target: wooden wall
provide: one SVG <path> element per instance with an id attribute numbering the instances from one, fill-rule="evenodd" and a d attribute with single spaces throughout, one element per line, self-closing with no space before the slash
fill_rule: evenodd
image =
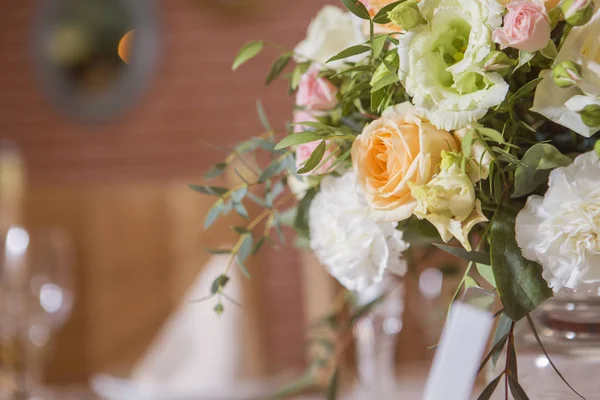
<path id="1" fill-rule="evenodd" d="M 246 6 L 237 11 L 233 1 L 181 0 L 158 0 L 162 32 L 160 61 L 153 80 L 138 103 L 121 118 L 106 125 L 88 126 L 71 121 L 47 103 L 34 74 L 29 53 L 32 24 L 38 2 L 33 0 L 0 0 L 0 139 L 14 140 L 23 151 L 29 176 L 26 222 L 33 227 L 59 225 L 67 228 L 75 235 L 78 247 L 77 275 L 81 286 L 75 315 L 59 340 L 58 355 L 50 376 L 57 381 L 81 380 L 92 373 L 106 368 L 127 367 L 140 355 L 202 264 L 202 214 L 206 208 L 185 187 L 185 183 L 199 180 L 202 173 L 223 156 L 205 144 L 228 146 L 245 136 L 262 132 L 255 111 L 255 100 L 261 96 L 274 125 L 289 119 L 292 100 L 281 96 L 286 90 L 279 84 L 263 89 L 264 76 L 277 52 L 270 51 L 234 75 L 229 67 L 237 50 L 246 40 L 261 38 L 273 40 L 291 47 L 303 37 L 308 21 L 323 4 L 323 0 L 309 0 L 300 2 L 267 0 L 239 2 Z M 270 252 L 258 268 L 262 282 L 257 297 L 263 318 L 265 340 L 270 345 L 264 350 L 270 371 L 300 366 L 304 363 L 303 326 L 299 260 L 294 252 Z"/>

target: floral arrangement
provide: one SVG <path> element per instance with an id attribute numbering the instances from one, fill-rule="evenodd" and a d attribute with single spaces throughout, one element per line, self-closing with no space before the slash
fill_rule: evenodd
<path id="1" fill-rule="evenodd" d="M 507 347 L 507 367 L 480 398 L 489 398 L 503 375 L 516 398 L 525 398 L 515 370 L 513 324 L 526 317 L 535 331 L 529 312 L 564 288 L 576 289 L 580 284 L 600 281 L 600 143 L 596 134 L 600 129 L 600 12 L 591 0 L 398 0 L 341 0 L 346 9 L 326 5 L 309 26 L 307 37 L 292 51 L 264 41 L 252 41 L 241 48 L 233 65 L 234 71 L 270 46 L 282 51 L 267 74 L 267 85 L 277 79 L 287 79 L 296 100 L 292 121 L 284 132 L 274 131 L 259 104 L 259 114 L 267 132 L 239 144 L 223 162 L 216 165 L 206 177 L 215 178 L 238 160 L 243 164 L 235 170 L 244 184 L 234 188 L 192 184 L 194 190 L 218 198 L 206 217 L 206 227 L 231 210 L 250 220 L 247 226 L 233 228 L 241 235 L 233 248 L 208 251 L 229 254 L 247 276 L 244 261 L 267 243 L 274 244 L 270 234 L 285 225 L 294 227 L 298 244 L 309 247 L 329 272 L 350 291 L 361 291 L 382 279 L 385 273 L 404 275 L 408 267 L 404 253 L 412 246 L 434 245 L 470 262 L 458 291 L 474 286 L 492 287 L 503 304 L 492 350 L 484 363 Z M 222 296 L 229 280 L 228 270 L 214 281 L 211 295 L 218 299 L 216 311 L 223 312 Z M 248 155 L 263 150 L 272 160 L 257 171 L 258 163 L 247 164 Z M 265 210 L 251 219 L 243 204 L 250 200 Z M 311 373 L 323 377 L 323 353 Z M 322 352 L 335 357 L 336 349 Z M 342 329 L 339 320 L 331 329 Z M 286 185 L 293 194 L 285 197 Z"/>

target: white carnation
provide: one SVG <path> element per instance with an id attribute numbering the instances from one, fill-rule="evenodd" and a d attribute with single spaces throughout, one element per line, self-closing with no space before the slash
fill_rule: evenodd
<path id="1" fill-rule="evenodd" d="M 351 171 L 340 177 L 327 176 L 323 179 L 320 190 L 312 202 L 309 210 L 310 246 L 320 261 L 333 276 L 349 290 L 360 291 L 381 280 L 386 270 L 401 275 L 406 274 L 406 262 L 400 255 L 410 246 L 402 238 L 402 232 L 395 229 L 397 223 L 377 223 L 369 217 L 369 209 L 365 197 L 357 183 L 355 173 Z"/>
<path id="2" fill-rule="evenodd" d="M 306 39 L 299 43 L 295 49 L 295 53 L 307 59 L 314 60 L 324 65 L 329 59 L 345 49 L 365 42 L 367 39 L 361 31 L 361 22 L 356 16 L 337 7 L 328 4 L 321 9 L 316 17 L 311 23 L 308 29 Z M 340 68 L 345 61 L 352 62 L 358 62 L 364 58 L 366 54 L 361 54 L 346 59 L 331 62 L 326 66 L 336 69 Z"/>
<path id="3" fill-rule="evenodd" d="M 549 189 L 544 197 L 534 195 L 530 196 L 525 207 L 519 214 L 516 221 L 516 238 L 525 258 L 538 262 L 543 266 L 543 276 L 556 293 L 564 287 L 576 289 L 583 283 L 591 283 L 600 282 L 600 159 L 593 151 L 580 156 L 569 166 L 552 171 L 549 182 Z"/>

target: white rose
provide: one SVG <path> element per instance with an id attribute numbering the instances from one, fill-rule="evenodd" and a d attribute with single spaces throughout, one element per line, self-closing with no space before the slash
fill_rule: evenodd
<path id="1" fill-rule="evenodd" d="M 442 156 L 442 169 L 438 175 L 425 185 L 412 185 L 411 190 L 417 204 L 414 213 L 419 219 L 425 219 L 435 226 L 443 240 L 447 242 L 454 236 L 468 252 L 472 250 L 469 240 L 469 233 L 477 223 L 488 221 L 482 211 L 480 200 L 476 196 L 472 181 L 462 170 L 460 166 L 462 154 L 443 151 Z"/>
<path id="2" fill-rule="evenodd" d="M 424 0 L 419 3 L 422 14 L 428 22 L 428 26 L 420 26 L 399 38 L 398 52 L 400 57 L 399 76 L 408 94 L 413 97 L 413 104 L 425 114 L 432 124 L 441 129 L 450 130 L 460 129 L 481 118 L 487 113 L 488 109 L 501 103 L 508 92 L 509 87 L 500 74 L 484 72 L 479 66 L 494 47 L 492 40 L 492 30 L 501 26 L 503 7 L 494 0 Z"/>
<path id="3" fill-rule="evenodd" d="M 600 282 L 600 158 L 592 151 L 578 157 L 572 165 L 556 169 L 550 175 L 549 188 L 544 197 L 534 195 L 530 196 L 524 209 L 518 214 L 516 222 L 516 240 L 525 258 L 538 262 L 543 266 L 543 276 L 556 293 L 564 287 L 576 289 L 583 283 L 591 283 Z"/>
<path id="4" fill-rule="evenodd" d="M 543 115 L 549 119 L 572 130 L 585 137 L 589 137 L 599 130 L 600 128 L 593 128 L 585 125 L 577 113 L 587 105 L 600 103 L 597 98 L 600 94 L 600 11 L 598 9 L 590 22 L 582 26 L 574 27 L 568 35 L 557 56 L 555 64 L 569 60 L 581 65 L 581 82 L 576 86 L 565 88 L 559 88 L 554 82 L 551 71 L 544 71 L 543 79 L 537 87 L 532 110 Z"/>
<path id="5" fill-rule="evenodd" d="M 362 34 L 360 20 L 352 14 L 334 6 L 327 5 L 320 10 L 316 17 L 309 26 L 306 39 L 299 43 L 295 49 L 296 54 L 315 61 L 325 64 L 329 59 L 345 49 L 365 42 L 368 39 Z M 331 62 L 326 66 L 336 69 L 340 68 L 345 61 L 350 62 L 357 62 L 363 59 L 366 53 L 345 59 Z"/>
<path id="6" fill-rule="evenodd" d="M 320 261 L 333 276 L 348 290 L 361 291 L 381 280 L 386 270 L 401 275 L 406 274 L 406 262 L 400 255 L 410 246 L 402 238 L 402 232 L 395 229 L 397 223 L 377 223 L 369 217 L 369 209 L 363 193 L 357 183 L 355 173 L 351 171 L 340 177 L 327 176 L 322 180 L 321 187 L 311 204 L 309 212 L 310 246 Z"/>

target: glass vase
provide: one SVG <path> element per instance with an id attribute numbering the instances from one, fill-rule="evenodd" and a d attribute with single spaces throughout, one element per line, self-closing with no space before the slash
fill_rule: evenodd
<path id="1" fill-rule="evenodd" d="M 588 285 L 575 291 L 566 289 L 540 306 L 531 316 L 540 339 L 550 358 L 567 381 L 581 394 L 589 399 L 597 398 L 600 388 L 600 380 L 596 379 L 600 371 L 600 298 L 598 285 Z M 528 323 L 524 321 L 519 324 L 516 334 L 519 371 L 520 380 L 530 398 L 578 399 L 578 397 L 561 379 L 553 369 L 548 359 L 544 354 Z"/>
<path id="2" fill-rule="evenodd" d="M 345 399 L 350 400 L 384 400 L 397 398 L 398 392 L 396 380 L 395 359 L 397 339 L 402 327 L 402 318 L 404 310 L 404 286 L 400 279 L 392 276 L 387 276 L 379 283 L 372 286 L 363 292 L 357 294 L 357 307 L 367 304 L 383 296 L 376 306 L 354 326 L 354 333 L 356 349 L 356 359 L 357 381 L 353 389 Z"/>

